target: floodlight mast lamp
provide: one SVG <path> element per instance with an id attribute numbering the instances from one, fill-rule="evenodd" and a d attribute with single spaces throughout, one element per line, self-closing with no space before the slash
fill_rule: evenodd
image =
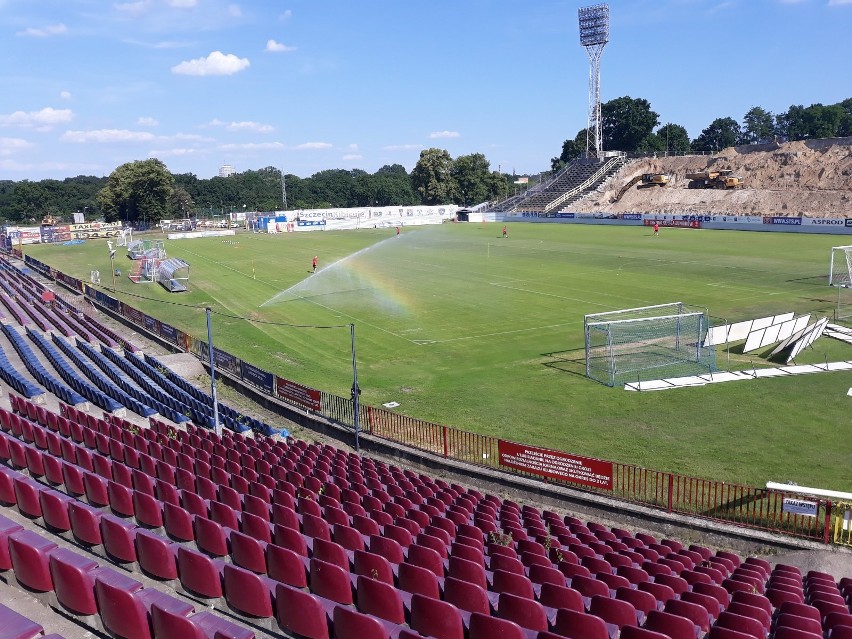
<path id="1" fill-rule="evenodd" d="M 589 110 L 587 130 L 586 156 L 600 158 L 602 150 L 601 129 L 600 74 L 600 63 L 604 47 L 609 40 L 609 8 L 606 3 L 578 9 L 580 43 L 585 48 L 590 60 L 589 79 Z"/>

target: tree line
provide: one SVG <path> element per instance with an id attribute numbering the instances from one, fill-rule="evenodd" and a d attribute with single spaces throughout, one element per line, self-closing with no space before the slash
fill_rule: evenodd
<path id="1" fill-rule="evenodd" d="M 108 221 L 124 221 L 142 227 L 154 225 L 161 219 L 225 216 L 231 212 L 283 210 L 284 206 L 281 171 L 274 167 L 245 171 L 228 176 L 203 179 L 191 173 L 173 174 L 157 158 L 124 163 L 107 177 L 79 176 L 62 180 L 18 181 L 0 181 L 0 220 L 15 224 L 37 224 L 48 217 L 70 222 L 75 212 L 83 213 L 86 219 L 102 218 Z M 477 153 L 452 158 L 446 150 L 424 149 L 411 174 L 400 164 L 387 165 L 372 174 L 362 170 L 323 170 L 305 179 L 288 173 L 282 181 L 286 191 L 287 209 L 405 206 L 421 204 L 473 204 L 505 197 L 513 186 L 514 176 L 491 171 L 486 156 Z"/>
<path id="2" fill-rule="evenodd" d="M 145 226 L 156 224 L 160 219 L 223 216 L 233 211 L 270 211 L 284 209 L 281 171 L 274 167 L 246 171 L 226 177 L 200 178 L 190 173 L 172 174 L 160 160 L 148 159 L 122 164 L 107 177 L 81 176 L 63 179 L 0 181 L 0 220 L 15 224 L 39 224 L 46 216 L 71 222 L 73 212 L 82 212 L 87 220 L 102 218 Z M 432 148 L 423 151 L 410 174 L 401 164 L 385 165 L 372 174 L 362 170 L 328 169 L 303 179 L 290 173 L 284 176 L 288 209 L 454 204 L 465 206 L 506 198 L 515 188 L 516 176 L 492 170 L 486 157 L 479 152 L 454 158 L 445 150 Z M 852 97 L 834 105 L 791 106 L 786 112 L 774 114 L 759 106 L 752 107 L 739 122 L 731 117 L 716 118 L 696 137 L 691 140 L 685 127 L 670 122 L 660 126 L 660 118 L 646 99 L 624 96 L 601 104 L 602 143 L 605 150 L 618 150 L 633 154 L 666 154 L 713 153 L 730 146 L 785 140 L 796 140 L 852 136 Z M 553 173 L 586 151 L 586 128 L 563 143 L 560 155 L 550 160 Z"/>
<path id="3" fill-rule="evenodd" d="M 601 105 L 601 134 L 603 149 L 624 151 L 631 154 L 666 154 L 683 155 L 693 153 L 714 153 L 731 146 L 772 142 L 777 140 L 788 141 L 852 136 L 852 97 L 833 105 L 813 104 L 809 106 L 793 105 L 786 112 L 775 114 L 757 105 L 749 109 L 740 122 L 731 117 L 715 118 L 695 139 L 690 139 L 686 128 L 678 124 L 668 123 L 660 126 L 659 114 L 652 110 L 648 100 L 626 96 L 611 100 Z M 551 159 L 551 170 L 556 170 L 585 153 L 587 129 L 582 128 L 573 139 L 565 140 L 560 155 Z"/>

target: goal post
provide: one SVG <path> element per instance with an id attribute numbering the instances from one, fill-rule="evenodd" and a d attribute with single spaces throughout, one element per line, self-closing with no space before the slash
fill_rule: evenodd
<path id="1" fill-rule="evenodd" d="M 828 286 L 835 286 L 850 287 L 852 284 L 852 245 L 838 246 L 831 248 L 831 252 L 829 278 Z"/>
<path id="2" fill-rule="evenodd" d="M 716 368 L 715 349 L 705 343 L 710 324 L 707 310 L 688 309 L 681 301 L 674 303 L 586 315 L 584 319 L 586 366 L 586 376 L 610 386 L 632 382 L 713 372 Z"/>

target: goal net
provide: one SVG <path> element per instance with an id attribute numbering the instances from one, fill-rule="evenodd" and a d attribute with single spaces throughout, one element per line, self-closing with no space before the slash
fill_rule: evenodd
<path id="1" fill-rule="evenodd" d="M 680 302 L 587 315 L 584 320 L 586 367 L 587 376 L 600 382 L 612 386 L 631 382 L 708 373 L 716 370 L 715 348 L 706 344 L 706 336 L 710 326 L 709 317 L 705 310 L 690 309 Z"/>
<path id="2" fill-rule="evenodd" d="M 838 286 L 849 287 L 852 283 L 852 245 L 832 247 L 829 278 L 829 286 Z"/>

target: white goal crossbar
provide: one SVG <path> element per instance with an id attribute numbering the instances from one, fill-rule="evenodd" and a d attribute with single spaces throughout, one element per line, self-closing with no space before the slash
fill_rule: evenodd
<path id="1" fill-rule="evenodd" d="M 687 308 L 680 302 L 591 314 L 584 317 L 586 376 L 611 386 L 626 381 L 634 381 L 654 369 L 667 369 L 673 374 L 693 374 L 715 370 L 715 352 L 705 343 L 710 324 L 707 312 Z"/>
<path id="2" fill-rule="evenodd" d="M 831 247 L 831 256 L 829 278 L 828 286 L 837 286 L 848 287 L 852 286 L 852 245 Z"/>

